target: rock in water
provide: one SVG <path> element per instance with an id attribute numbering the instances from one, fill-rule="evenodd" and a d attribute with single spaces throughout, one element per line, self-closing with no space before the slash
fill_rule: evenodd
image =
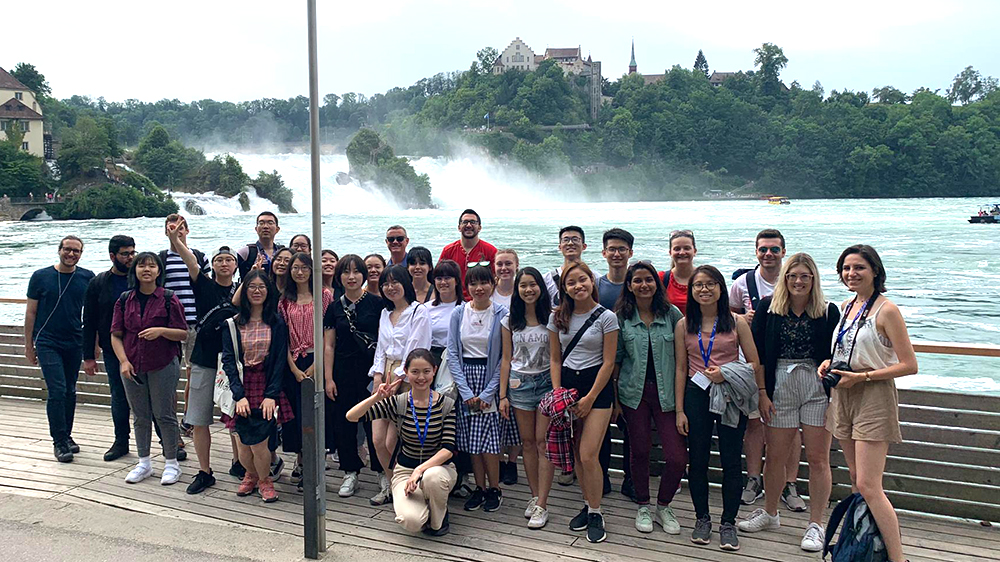
<path id="1" fill-rule="evenodd" d="M 349 185 L 352 181 L 349 174 L 341 171 L 336 173 L 335 179 L 338 185 Z"/>
<path id="2" fill-rule="evenodd" d="M 243 212 L 250 212 L 250 204 L 248 196 L 246 192 L 244 191 L 238 196 L 238 200 L 241 206 Z"/>
<path id="3" fill-rule="evenodd" d="M 205 215 L 206 213 L 203 208 L 199 205 L 192 199 L 185 200 L 184 207 L 185 211 L 193 215 Z"/>

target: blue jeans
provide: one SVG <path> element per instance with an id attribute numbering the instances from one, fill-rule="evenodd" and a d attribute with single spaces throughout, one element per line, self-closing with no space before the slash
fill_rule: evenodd
<path id="1" fill-rule="evenodd" d="M 50 433 L 54 443 L 64 443 L 71 437 L 76 405 L 76 385 L 82 360 L 82 349 L 79 345 L 54 342 L 40 339 L 36 344 L 36 354 L 48 391 L 46 407 Z"/>
<path id="2" fill-rule="evenodd" d="M 120 372 L 120 363 L 114 351 L 102 348 L 102 355 L 110 389 L 111 403 L 111 411 L 116 443 L 128 443 L 130 438 L 130 410 Z"/>

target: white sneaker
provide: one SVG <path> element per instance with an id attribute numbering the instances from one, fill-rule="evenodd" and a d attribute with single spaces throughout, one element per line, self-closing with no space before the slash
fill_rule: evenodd
<path id="1" fill-rule="evenodd" d="M 681 531 L 681 527 L 672 510 L 669 506 L 663 507 L 657 505 L 655 516 L 655 522 L 661 526 L 666 533 L 674 535 L 679 535 Z"/>
<path id="2" fill-rule="evenodd" d="M 802 550 L 809 552 L 818 552 L 822 550 L 824 546 L 825 536 L 825 529 L 816 523 L 810 523 L 805 532 L 801 544 Z"/>
<path id="3" fill-rule="evenodd" d="M 138 463 L 128 474 L 125 479 L 126 483 L 138 483 L 142 481 L 153 474 L 153 470 L 151 464 Z"/>
<path id="4" fill-rule="evenodd" d="M 392 497 L 389 479 L 384 474 L 380 474 L 379 483 L 380 481 L 380 489 L 378 493 L 370 499 L 370 504 L 376 506 L 383 505 L 390 502 Z"/>
<path id="5" fill-rule="evenodd" d="M 338 493 L 339 497 L 347 498 L 353 496 L 356 490 L 358 479 L 358 474 L 353 472 L 349 472 L 345 474 L 342 484 L 339 489 Z"/>
<path id="6" fill-rule="evenodd" d="M 532 497 L 528 502 L 523 516 L 527 519 L 531 518 L 534 512 L 534 508 L 537 506 L 538 497 Z"/>
<path id="7" fill-rule="evenodd" d="M 534 504 L 532 509 L 532 513 L 527 525 L 529 529 L 541 529 L 548 523 L 548 513 L 546 509 Z"/>
<path id="8" fill-rule="evenodd" d="M 750 533 L 768 530 L 775 530 L 780 528 L 780 513 L 772 516 L 767 513 L 763 508 L 758 508 L 745 520 L 738 523 L 739 530 Z"/>
<path id="9" fill-rule="evenodd" d="M 170 485 L 175 483 L 181 478 L 181 471 L 179 466 L 168 464 L 164 467 L 161 479 L 161 485 Z"/>

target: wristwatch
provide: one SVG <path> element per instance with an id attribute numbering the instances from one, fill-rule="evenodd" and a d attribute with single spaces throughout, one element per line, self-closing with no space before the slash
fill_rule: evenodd
<path id="1" fill-rule="evenodd" d="M 871 377 L 871 371 L 866 371 L 865 374 L 865 382 L 872 382 L 873 379 Z"/>

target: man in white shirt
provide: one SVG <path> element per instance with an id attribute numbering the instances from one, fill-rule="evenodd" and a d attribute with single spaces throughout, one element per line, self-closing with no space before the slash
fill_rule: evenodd
<path id="1" fill-rule="evenodd" d="M 560 228 L 558 249 L 564 258 L 563 265 L 544 274 L 543 278 L 550 295 L 553 308 L 559 304 L 559 279 L 563 271 L 568 265 L 580 261 L 583 251 L 587 248 L 584 231 L 581 227 L 571 225 Z"/>

